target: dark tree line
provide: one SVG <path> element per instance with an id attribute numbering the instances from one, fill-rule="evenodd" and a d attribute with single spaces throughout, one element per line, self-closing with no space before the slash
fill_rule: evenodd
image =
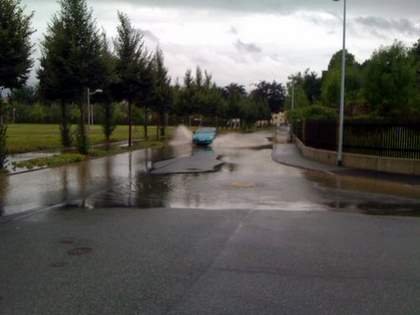
<path id="1" fill-rule="evenodd" d="M 184 77 L 182 86 L 178 85 L 174 87 L 174 113 L 184 118 L 185 122 L 191 124 L 191 118 L 194 116 L 199 116 L 212 122 L 216 126 L 222 125 L 231 120 L 241 120 L 243 127 L 251 127 L 258 121 L 270 121 L 272 112 L 278 112 L 283 109 L 285 101 L 286 92 L 282 84 L 275 82 L 270 83 L 263 81 L 257 84 L 253 90 L 248 92 L 243 85 L 232 83 L 225 87 L 219 87 L 214 83 L 211 75 L 206 71 L 202 72 L 201 68 L 197 67 L 194 76 L 192 70 L 187 70 Z"/>

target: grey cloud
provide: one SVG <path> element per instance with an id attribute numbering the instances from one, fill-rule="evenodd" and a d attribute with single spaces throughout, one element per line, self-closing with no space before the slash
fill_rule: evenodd
<path id="1" fill-rule="evenodd" d="M 233 26 L 232 25 L 229 31 L 230 34 L 237 35 L 238 34 L 238 30 Z"/>
<path id="2" fill-rule="evenodd" d="M 253 0 L 232 0 L 228 1 L 224 0 L 132 0 L 90 0 L 89 4 L 93 6 L 100 4 L 101 5 L 108 3 L 124 2 L 139 6 L 166 7 L 184 7 L 206 9 L 214 9 L 227 10 L 239 12 L 243 11 L 260 12 L 268 12 L 272 13 L 279 12 L 293 12 L 297 10 L 340 10 L 339 5 L 335 4 L 330 0 L 261 0 L 257 1 Z M 359 15 L 368 15 L 373 13 L 377 15 L 385 14 L 389 16 L 395 16 L 399 17 L 406 16 L 420 16 L 420 9 L 419 0 L 351 0 L 349 3 L 349 11 Z M 35 8 L 44 3 L 51 3 L 53 0 L 23 0 L 23 2 Z"/>
<path id="3" fill-rule="evenodd" d="M 388 32 L 395 32 L 404 34 L 412 36 L 420 36 L 420 27 L 416 26 L 414 22 L 410 20 L 405 18 L 397 19 L 387 19 L 382 17 L 370 16 L 365 17 L 358 17 L 354 19 L 355 22 L 364 27 L 369 28 L 371 32 L 384 35 Z"/>
<path id="4" fill-rule="evenodd" d="M 245 43 L 238 39 L 234 44 L 235 48 L 240 52 L 254 54 L 263 52 L 262 51 L 262 49 L 255 44 L 253 43 Z"/>
<path id="5" fill-rule="evenodd" d="M 160 40 L 159 39 L 152 31 L 148 30 L 140 30 L 143 35 L 145 38 L 150 40 L 156 43 L 159 43 Z"/>

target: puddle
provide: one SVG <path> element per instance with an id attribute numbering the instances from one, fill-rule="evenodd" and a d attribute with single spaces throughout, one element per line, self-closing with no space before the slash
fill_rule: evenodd
<path id="1" fill-rule="evenodd" d="M 31 209 L 62 203 L 69 205 L 65 212 L 80 208 L 158 208 L 162 207 L 212 210 L 239 209 L 302 211 L 341 211 L 371 214 L 408 215 L 418 216 L 420 212 L 420 187 L 344 176 L 318 174 L 304 171 L 276 163 L 271 158 L 272 149 L 269 139 L 272 135 L 268 132 L 259 132 L 251 134 L 226 134 L 218 137 L 211 148 L 205 150 L 193 147 L 190 140 L 191 133 L 181 126 L 176 132 L 172 145 L 162 149 L 144 150 L 88 161 L 73 165 L 7 177 L 0 176 L 0 211 L 2 215 L 11 215 Z M 150 174 L 150 170 L 157 166 L 164 168 L 182 168 L 185 172 L 163 172 L 157 176 Z M 203 172 L 203 161 L 220 164 L 211 173 Z"/>

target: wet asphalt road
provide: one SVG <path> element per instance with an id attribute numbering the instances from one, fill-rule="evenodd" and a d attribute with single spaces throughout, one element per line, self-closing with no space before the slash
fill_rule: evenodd
<path id="1" fill-rule="evenodd" d="M 282 165 L 273 161 L 271 155 L 270 132 L 262 132 L 248 135 L 221 135 L 211 149 L 192 148 L 190 144 L 180 143 L 162 150 L 143 150 L 85 162 L 65 167 L 57 168 L 0 178 L 0 213 L 7 217 L 18 214 L 28 210 L 56 206 L 99 208 L 133 207 L 142 208 L 150 208 L 161 207 L 223 210 L 228 209 L 248 209 L 294 211 L 340 211 L 379 214 L 418 215 L 420 211 L 420 185 L 401 185 L 397 183 L 386 183 L 380 180 L 370 180 L 305 171 Z M 176 163 L 158 162 L 177 157 Z M 155 175 L 149 173 L 154 165 L 157 167 Z M 216 172 L 207 173 L 221 163 Z M 281 150 L 281 145 L 277 145 L 277 150 Z"/>
<path id="2" fill-rule="evenodd" d="M 179 146 L 163 151 L 143 151 L 101 159 L 66 167 L 7 177 L 0 186 L 3 214 L 13 216 L 25 210 L 59 204 L 65 207 L 40 212 L 0 225 L 0 314 L 418 314 L 420 309 L 420 248 L 418 244 L 420 218 L 416 218 L 419 202 L 412 188 L 381 185 L 371 181 L 310 173 L 272 162 L 267 133 L 249 135 L 229 135 L 220 137 L 211 150 L 194 149 L 187 145 Z M 150 175 L 149 171 L 155 163 L 173 157 L 187 157 L 191 154 L 219 159 L 225 163 L 213 173 Z M 370 215 L 384 212 L 393 216 Z"/>
<path id="3" fill-rule="evenodd" d="M 414 218 L 367 216 L 358 214 L 323 212 L 299 212 L 236 210 L 204 211 L 196 209 L 154 209 L 76 210 L 72 209 L 39 213 L 29 218 L 0 226 L 0 314 L 257 314 L 418 314 L 420 309 L 420 248 L 418 244 L 420 219 Z M 82 248 L 80 256 L 68 255 L 76 248 Z"/>

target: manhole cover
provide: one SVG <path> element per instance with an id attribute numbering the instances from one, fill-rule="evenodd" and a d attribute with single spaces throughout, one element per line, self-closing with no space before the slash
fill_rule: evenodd
<path id="1" fill-rule="evenodd" d="M 68 251 L 67 253 L 72 256 L 80 256 L 90 254 L 92 252 L 92 248 L 83 247 L 81 248 L 75 248 Z"/>

